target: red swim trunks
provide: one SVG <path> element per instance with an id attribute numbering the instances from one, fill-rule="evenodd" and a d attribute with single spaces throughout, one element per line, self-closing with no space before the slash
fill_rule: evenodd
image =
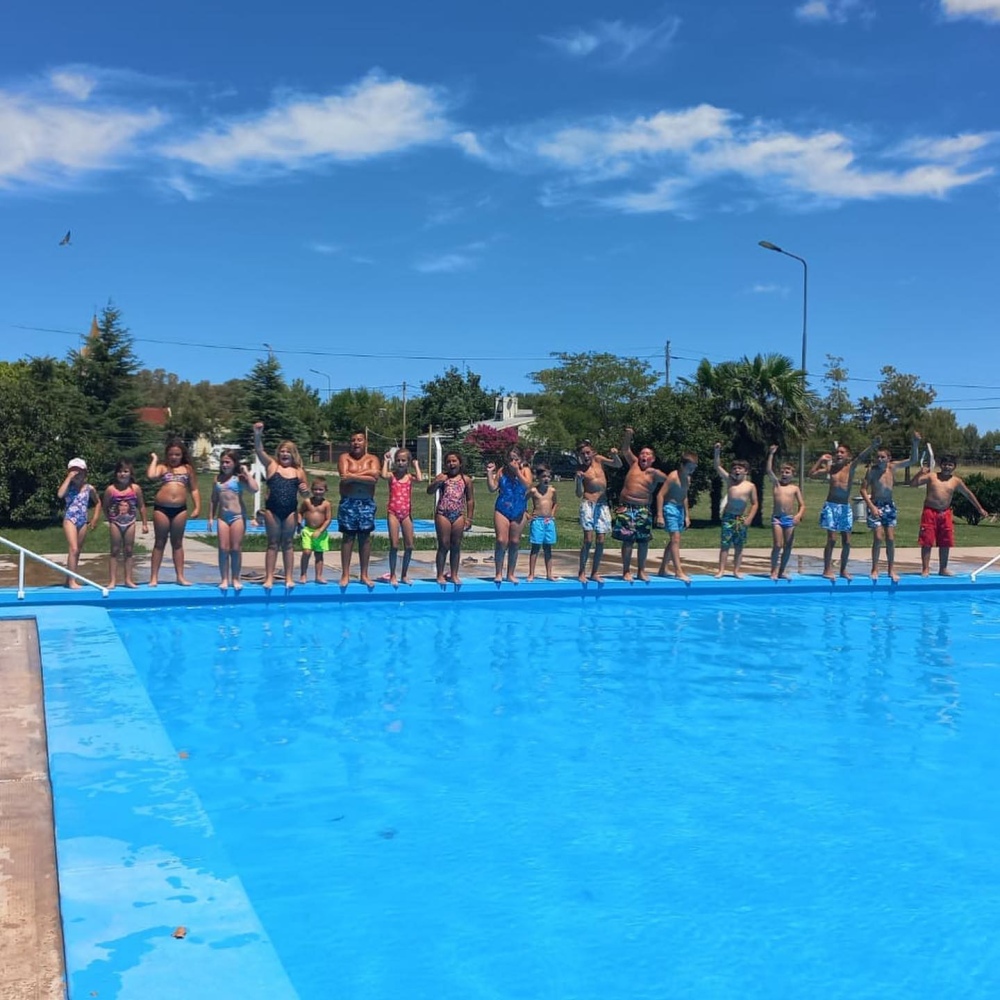
<path id="1" fill-rule="evenodd" d="M 922 514 L 918 542 L 921 547 L 934 547 L 949 548 L 954 546 L 954 532 L 952 512 L 951 508 L 941 511 L 924 506 Z"/>

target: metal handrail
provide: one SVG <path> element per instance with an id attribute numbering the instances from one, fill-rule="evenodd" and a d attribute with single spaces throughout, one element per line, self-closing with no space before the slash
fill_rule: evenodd
<path id="1" fill-rule="evenodd" d="M 30 558 L 68 577 L 99 590 L 104 598 L 108 597 L 109 592 L 107 588 L 40 555 L 31 551 L 20 545 L 0 536 L 0 543 L 14 549 L 19 553 L 18 568 L 18 581 L 17 600 L 23 600 L 25 596 L 24 581 L 25 557 Z"/>
<path id="2" fill-rule="evenodd" d="M 972 573 L 971 574 L 971 578 L 972 582 L 975 582 L 978 575 L 999 561 L 1000 561 L 1000 552 L 991 559 Z"/>

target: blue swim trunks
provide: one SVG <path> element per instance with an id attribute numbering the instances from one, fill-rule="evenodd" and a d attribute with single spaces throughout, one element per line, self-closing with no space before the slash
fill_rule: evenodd
<path id="1" fill-rule="evenodd" d="M 339 503 L 337 519 L 339 532 L 351 534 L 372 532 L 375 527 L 376 504 L 374 499 L 368 498 L 342 498 Z"/>
<path id="2" fill-rule="evenodd" d="M 665 530 L 671 533 L 680 532 L 684 532 L 686 525 L 686 519 L 684 507 L 672 501 L 668 501 L 664 503 L 663 512 Z"/>
<path id="3" fill-rule="evenodd" d="M 795 524 L 794 515 L 790 514 L 776 514 L 772 516 L 772 527 L 789 528 L 794 528 Z"/>
<path id="4" fill-rule="evenodd" d="M 734 515 L 724 514 L 722 519 L 720 549 L 727 550 L 733 547 L 740 549 L 745 545 L 747 538 L 747 526 L 743 514 Z"/>
<path id="5" fill-rule="evenodd" d="M 556 523 L 554 518 L 550 517 L 540 517 L 536 516 L 532 518 L 530 526 L 530 541 L 532 545 L 555 544 L 557 539 L 556 532 Z"/>
<path id="6" fill-rule="evenodd" d="M 839 503 L 828 501 L 822 507 L 819 523 L 821 527 L 828 531 L 841 532 L 851 532 L 853 525 L 853 511 L 850 503 Z"/>
<path id="7" fill-rule="evenodd" d="M 890 500 L 883 503 L 876 503 L 875 506 L 879 509 L 880 515 L 878 518 L 874 517 L 869 509 L 867 510 L 866 517 L 866 523 L 868 528 L 874 530 L 880 526 L 884 528 L 896 527 L 897 521 L 897 510 L 894 502 Z"/>

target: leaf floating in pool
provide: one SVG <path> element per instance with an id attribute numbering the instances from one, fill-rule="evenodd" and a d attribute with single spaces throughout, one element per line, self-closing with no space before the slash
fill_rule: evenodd
<path id="1" fill-rule="evenodd" d="M 183 926 L 179 926 L 173 931 L 172 936 L 176 939 L 183 939 L 187 934 L 187 929 Z"/>
<path id="2" fill-rule="evenodd" d="M 397 832 L 395 829 L 390 827 L 379 831 L 379 836 L 383 839 L 389 840 L 394 838 Z"/>
<path id="3" fill-rule="evenodd" d="M 182 759 L 188 759 L 189 755 L 188 751 L 184 750 L 178 751 L 178 757 Z"/>

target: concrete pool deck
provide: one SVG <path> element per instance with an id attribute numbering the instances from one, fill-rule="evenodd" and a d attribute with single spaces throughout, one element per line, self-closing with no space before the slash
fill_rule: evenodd
<path id="1" fill-rule="evenodd" d="M 0 792 L 0 997 L 64 997 L 63 948 L 55 867 L 53 823 L 42 698 L 40 650 L 32 619 L 42 605 L 51 609 L 101 600 L 95 591 L 67 593 L 62 587 L 42 584 L 21 603 L 9 589 L 0 590 Z M 181 607 L 190 602 L 213 603 L 221 599 L 213 584 L 217 578 L 216 549 L 192 539 L 186 543 L 187 563 L 196 586 L 186 590 L 172 585 L 172 567 L 165 566 L 162 588 L 115 592 L 108 601 Z M 697 581 L 694 590 L 706 596 L 719 585 L 732 594 L 745 587 L 731 578 L 717 584 L 710 580 L 719 559 L 716 549 L 693 549 L 683 552 L 685 565 Z M 502 587 L 503 595 L 564 594 L 576 584 L 577 551 L 560 550 L 554 556 L 556 573 L 565 580 L 560 586 L 541 581 L 518 588 Z M 462 562 L 470 585 L 465 591 L 470 597 L 496 595 L 492 582 L 492 552 L 469 553 Z M 794 553 L 795 590 L 830 586 L 818 578 L 823 551 L 806 549 Z M 968 574 L 996 554 L 988 548 L 953 549 L 952 562 L 960 586 L 969 587 Z M 897 563 L 907 585 L 949 587 L 953 581 L 919 578 L 919 549 L 897 549 Z M 766 580 L 770 550 L 746 550 L 745 571 L 755 576 L 747 590 L 774 586 Z M 251 584 L 262 575 L 264 553 L 246 553 L 247 596 L 264 599 L 263 590 Z M 610 594 L 628 594 L 627 585 L 613 577 L 621 572 L 620 554 L 611 548 L 604 559 Z M 434 580 L 433 552 L 415 552 L 413 575 L 419 581 Z M 335 599 L 340 592 L 336 585 L 320 588 L 310 584 L 295 591 L 298 600 Z M 856 583 L 867 584 L 868 547 L 855 547 L 851 567 Z M 87 557 L 83 572 L 102 581 L 108 556 L 98 553 Z M 659 580 L 644 593 L 683 593 L 673 580 Z M 385 572 L 388 561 L 383 555 L 371 565 L 375 577 Z M 994 566 L 982 578 L 995 586 L 1000 579 L 1000 568 Z M 355 582 L 347 596 L 364 601 L 367 592 Z M 148 574 L 148 556 L 137 569 L 140 581 Z M 0 588 L 11 587 L 10 569 L 0 579 Z M 340 569 L 336 552 L 328 562 L 328 571 Z M 388 597 L 395 593 L 381 584 L 374 593 Z M 526 552 L 518 563 L 523 575 L 527 569 Z M 440 593 L 425 585 L 414 591 Z"/>

